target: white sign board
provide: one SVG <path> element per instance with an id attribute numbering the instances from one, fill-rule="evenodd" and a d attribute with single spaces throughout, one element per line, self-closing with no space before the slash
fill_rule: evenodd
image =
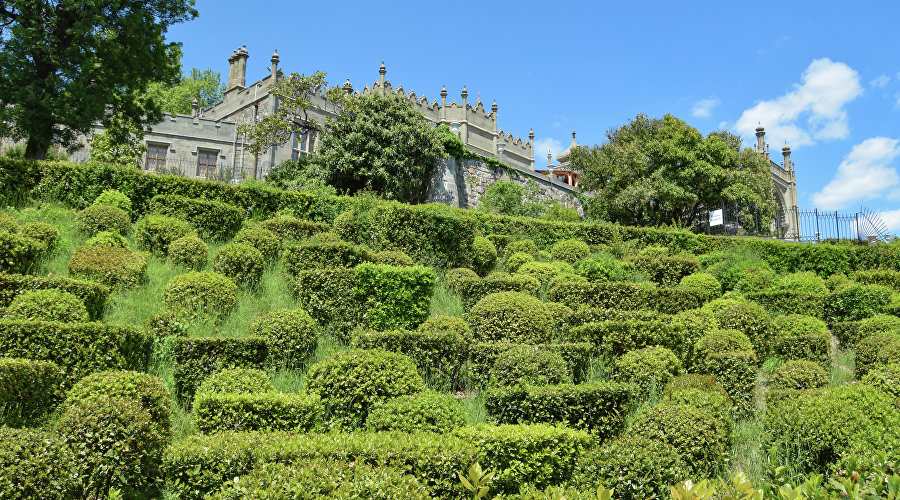
<path id="1" fill-rule="evenodd" d="M 710 212 L 709 217 L 709 225 L 711 226 L 724 225 L 723 211 L 724 210 L 721 209 Z"/>

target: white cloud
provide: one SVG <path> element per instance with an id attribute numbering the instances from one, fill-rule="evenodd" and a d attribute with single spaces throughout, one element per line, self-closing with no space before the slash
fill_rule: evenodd
<path id="1" fill-rule="evenodd" d="M 801 76 L 801 83 L 795 84 L 793 90 L 772 100 L 758 102 L 751 108 L 744 111 L 735 125 L 735 130 L 745 138 L 752 138 L 758 125 L 765 127 L 771 143 L 778 144 L 786 142 L 792 146 L 812 145 L 816 140 L 844 139 L 849 135 L 848 117 L 844 107 L 863 92 L 858 73 L 846 64 L 823 58 L 813 60 Z"/>
<path id="2" fill-rule="evenodd" d="M 879 216 L 885 224 L 887 230 L 892 232 L 896 234 L 900 229 L 900 209 L 895 210 L 885 211 L 878 213 Z"/>
<path id="3" fill-rule="evenodd" d="M 710 117 L 713 108 L 717 106 L 720 102 L 718 98 L 712 97 L 701 99 L 695 103 L 692 109 L 692 115 L 695 117 Z"/>
<path id="4" fill-rule="evenodd" d="M 819 192 L 813 195 L 813 201 L 820 209 L 841 209 L 848 205 L 851 201 L 884 197 L 884 192 L 900 183 L 900 176 L 895 168 L 890 167 L 890 163 L 900 154 L 900 141 L 884 137 L 874 137 L 866 140 L 859 144 L 855 145 L 839 166 L 835 177 Z"/>
<path id="5" fill-rule="evenodd" d="M 540 138 L 535 140 L 533 149 L 535 160 L 535 168 L 543 168 L 545 165 L 542 159 L 546 159 L 546 152 L 549 151 L 552 155 L 554 159 L 558 153 L 562 152 L 564 148 L 562 142 L 556 139 L 550 138 Z"/>
<path id="6" fill-rule="evenodd" d="M 886 86 L 890 82 L 891 78 L 886 75 L 881 75 L 875 78 L 870 81 L 870 86 L 877 88 L 882 88 Z"/>

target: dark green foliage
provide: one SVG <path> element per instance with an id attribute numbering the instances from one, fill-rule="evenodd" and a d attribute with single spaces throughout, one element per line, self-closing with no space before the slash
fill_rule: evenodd
<path id="1" fill-rule="evenodd" d="M 107 189 L 97 196 L 93 202 L 93 205 L 110 206 L 118 208 L 127 214 L 130 218 L 132 214 L 132 204 L 130 198 L 126 195 L 114 189 Z"/>
<path id="2" fill-rule="evenodd" d="M 476 223 L 466 212 L 449 210 L 442 204 L 408 205 L 397 203 L 383 203 L 374 205 L 370 212 L 370 223 L 368 229 L 372 247 L 377 250 L 399 250 L 406 253 L 418 263 L 441 268 L 467 267 L 471 262 L 472 246 L 476 233 Z"/>
<path id="3" fill-rule="evenodd" d="M 683 390 L 693 390 L 695 389 L 719 394 L 728 398 L 728 393 L 724 388 L 716 379 L 714 376 L 702 374 L 689 373 L 674 377 L 666 386 L 664 390 L 664 395 Z"/>
<path id="4" fill-rule="evenodd" d="M 703 272 L 696 272 L 683 277 L 677 285 L 681 288 L 691 288 L 699 290 L 702 294 L 703 299 L 707 301 L 712 300 L 721 296 L 722 290 L 722 285 L 713 275 Z"/>
<path id="5" fill-rule="evenodd" d="M 76 280 L 55 276 L 45 277 L 0 273 L 0 308 L 8 306 L 16 296 L 28 290 L 35 290 L 54 289 L 73 294 L 82 300 L 92 320 L 96 320 L 101 317 L 105 308 L 110 289 L 103 285 L 93 282 Z"/>
<path id="6" fill-rule="evenodd" d="M 169 391 L 163 384 L 162 380 L 157 377 L 144 373 L 133 371 L 104 371 L 91 374 L 78 381 L 67 394 L 63 407 L 68 408 L 90 399 L 119 398 L 138 402 L 143 409 L 147 411 L 157 432 L 165 441 L 171 436 L 171 414 L 172 408 Z"/>
<path id="7" fill-rule="evenodd" d="M 194 233 L 193 227 L 187 222 L 181 219 L 159 215 L 147 215 L 138 221 L 135 226 L 135 240 L 140 247 L 158 255 L 167 255 L 170 244 L 176 240 Z"/>
<path id="8" fill-rule="evenodd" d="M 404 329 L 415 328 L 429 316 L 432 292 L 437 279 L 433 269 L 420 266 L 408 267 L 397 267 L 380 264 L 362 263 L 355 268 L 355 277 L 356 287 L 354 291 L 362 309 L 362 319 L 366 325 L 377 330 Z"/>
<path id="9" fill-rule="evenodd" d="M 65 371 L 68 384 L 96 371 L 116 369 L 147 370 L 152 340 L 144 332 L 132 327 L 95 323 L 67 323 L 0 320 L 0 356 L 25 358 L 53 362 Z"/>
<path id="10" fill-rule="evenodd" d="M 392 266 L 411 267 L 416 265 L 412 258 L 408 256 L 405 252 L 399 251 L 386 250 L 375 253 L 373 256 L 373 262 Z"/>
<path id="11" fill-rule="evenodd" d="M 227 368 L 262 368 L 266 360 L 268 352 L 266 340 L 254 337 L 234 338 L 223 338 L 209 337 L 207 338 L 178 338 L 173 341 L 173 354 L 175 365 L 173 378 L 176 397 L 185 402 L 190 403 L 197 388 L 208 375 Z"/>
<path id="12" fill-rule="evenodd" d="M 484 237 L 478 236 L 474 238 L 472 247 L 473 249 L 472 262 L 474 270 L 480 275 L 487 275 L 493 268 L 497 259 L 497 250 L 492 241 Z"/>
<path id="13" fill-rule="evenodd" d="M 554 260 L 566 262 L 572 264 L 590 255 L 590 249 L 586 242 L 579 240 L 572 239 L 568 240 L 562 240 L 554 244 L 551 248 L 551 254 Z"/>
<path id="14" fill-rule="evenodd" d="M 865 319 L 859 322 L 857 333 L 857 339 L 861 339 L 871 334 L 900 330 L 900 318 L 894 315 L 884 314 L 880 314 Z"/>
<path id="15" fill-rule="evenodd" d="M 601 485 L 613 491 L 616 499 L 627 500 L 643 500 L 651 498 L 666 498 L 671 494 L 669 487 L 687 478 L 690 474 L 678 451 L 666 442 L 637 436 L 624 436 L 607 443 L 587 455 L 578 467 L 580 483 L 587 483 L 592 491 Z"/>
<path id="16" fill-rule="evenodd" d="M 463 280 L 472 279 L 472 282 L 478 282 L 478 274 L 470 268 L 455 268 L 446 272 L 444 276 L 444 284 L 447 289 L 457 294 L 461 293 L 461 287 Z"/>
<path id="17" fill-rule="evenodd" d="M 0 272 L 5 273 L 24 273 L 29 272 L 36 263 L 40 250 L 40 244 L 34 240 L 16 233 L 0 232 Z"/>
<path id="18" fill-rule="evenodd" d="M 189 269 L 197 271 L 201 270 L 206 266 L 209 250 L 208 246 L 203 240 L 196 236 L 192 235 L 188 235 L 179 238 L 171 242 L 168 246 L 168 257 L 171 262 L 177 265 L 181 265 Z"/>
<path id="19" fill-rule="evenodd" d="M 311 366 L 307 374 L 307 390 L 321 397 L 326 407 L 327 414 L 341 425 L 352 428 L 364 426 L 369 413 L 374 406 L 395 397 L 413 394 L 423 391 L 424 382 L 411 359 L 404 355 L 376 349 L 367 350 L 355 349 L 337 353 Z"/>
<path id="20" fill-rule="evenodd" d="M 218 273 L 229 278 L 240 287 L 252 289 L 257 287 L 264 271 L 266 263 L 262 253 L 252 246 L 241 243 L 230 243 L 222 247 L 215 255 L 213 261 L 213 270 Z"/>
<path id="21" fill-rule="evenodd" d="M 876 333 L 869 335 L 858 342 L 856 350 L 856 357 L 855 372 L 857 379 L 861 379 L 873 367 L 880 364 L 887 364 L 900 362 L 900 330 L 896 330 L 890 332 Z"/>
<path id="22" fill-rule="evenodd" d="M 92 236 L 102 231 L 115 232 L 124 235 L 130 231 L 131 227 L 131 223 L 129 215 L 123 210 L 113 206 L 103 205 L 94 205 L 86 208 L 75 215 L 75 226 L 78 231 L 87 235 Z"/>
<path id="23" fill-rule="evenodd" d="M 70 276 L 77 278 L 97 281 L 111 287 L 121 287 L 126 288 L 136 286 L 143 281 L 147 265 L 147 253 L 122 248 L 98 247 L 82 246 L 76 248 L 68 264 L 68 269 Z"/>
<path id="24" fill-rule="evenodd" d="M 792 389 L 797 390 L 819 388 L 827 386 L 829 381 L 827 372 L 819 364 L 810 361 L 796 360 L 791 360 L 781 365 L 773 372 L 771 383 L 772 387 L 779 389 Z"/>
<path id="25" fill-rule="evenodd" d="M 260 226 L 250 226 L 242 229 L 235 235 L 233 243 L 240 243 L 249 245 L 259 251 L 262 255 L 267 265 L 273 263 L 279 256 L 281 249 L 281 243 L 275 234 L 268 230 Z"/>
<path id="26" fill-rule="evenodd" d="M 588 307 L 608 309 L 633 310 L 637 309 L 654 310 L 668 314 L 675 314 L 682 311 L 699 308 L 703 302 L 703 293 L 693 289 L 673 288 L 653 288 L 644 284 L 625 282 L 580 282 L 573 280 L 563 280 L 552 285 L 548 291 L 549 300 L 566 304 L 581 304 Z"/>
<path id="27" fill-rule="evenodd" d="M 302 241 L 317 233 L 327 232 L 330 228 L 328 224 L 320 222 L 312 222 L 288 216 L 284 215 L 260 222 L 261 227 L 272 232 L 279 240 L 283 244 L 293 241 Z"/>
<path id="28" fill-rule="evenodd" d="M 103 498 L 111 488 L 122 489 L 124 494 L 132 496 L 139 492 L 149 492 L 162 481 L 160 467 L 167 440 L 140 401 L 127 398 L 107 397 L 99 397 L 76 401 L 64 411 L 56 424 L 56 428 L 77 458 L 70 466 L 77 479 L 77 484 L 83 498 Z"/>
<path id="29" fill-rule="evenodd" d="M 807 360 L 818 363 L 824 367 L 831 367 L 831 336 L 827 333 L 815 333 L 813 334 L 786 336 L 779 336 L 776 341 L 774 352 L 779 358 L 787 360 Z"/>
<path id="30" fill-rule="evenodd" d="M 861 326 L 861 322 L 857 321 L 850 321 L 848 322 L 835 322 L 831 327 L 832 334 L 838 341 L 839 347 L 845 349 L 854 348 L 859 338 L 859 327 Z"/>
<path id="31" fill-rule="evenodd" d="M 530 276 L 500 272 L 494 272 L 483 278 L 462 278 L 457 280 L 457 287 L 462 299 L 464 309 L 468 310 L 489 294 L 503 292 L 518 292 L 536 295 L 540 288 L 540 281 Z"/>
<path id="32" fill-rule="evenodd" d="M 491 380 L 494 385 L 507 387 L 520 384 L 535 385 L 547 385 L 571 382 L 571 377 L 565 360 L 559 353 L 551 350 L 544 350 L 535 346 L 524 345 L 512 348 L 501 354 L 495 359 L 491 371 Z"/>
<path id="33" fill-rule="evenodd" d="M 743 417 L 753 415 L 756 407 L 755 400 L 755 395 L 757 371 L 759 361 L 754 351 L 735 351 L 713 352 L 705 357 L 699 367 L 702 372 L 714 376 L 726 390 L 733 403 L 736 414 Z"/>
<path id="34" fill-rule="evenodd" d="M 21 226 L 21 235 L 37 242 L 39 249 L 38 253 L 42 255 L 46 255 L 53 252 L 57 247 L 60 241 L 60 235 L 58 230 L 52 225 L 42 222 L 27 222 Z"/>
<path id="35" fill-rule="evenodd" d="M 489 384 L 492 370 L 497 358 L 511 349 L 519 347 L 520 344 L 505 342 L 489 342 L 472 344 L 470 374 L 473 385 L 480 387 L 485 387 Z M 563 343 L 541 344 L 532 346 L 540 350 L 558 352 L 566 362 L 569 374 L 566 378 L 570 378 L 577 382 L 583 381 L 586 376 L 590 361 L 597 353 L 597 349 L 589 343 L 579 342 L 577 343 Z"/>
<path id="36" fill-rule="evenodd" d="M 116 232 L 105 231 L 101 231 L 86 240 L 84 246 L 91 247 L 125 248 L 126 250 L 129 247 L 127 238 Z"/>
<path id="37" fill-rule="evenodd" d="M 672 351 L 663 347 L 653 346 L 628 352 L 616 360 L 613 368 L 614 380 L 633 385 L 638 393 L 645 396 L 655 388 L 662 388 L 675 376 L 680 375 L 683 370 L 682 364 Z"/>
<path id="38" fill-rule="evenodd" d="M 751 302 L 739 301 L 727 305 L 715 311 L 716 319 L 722 329 L 733 329 L 743 332 L 752 342 L 754 350 L 764 355 L 770 352 L 773 345 L 775 336 L 772 324 L 772 320 L 762 307 Z"/>
<path id="39" fill-rule="evenodd" d="M 182 337 L 187 336 L 188 324 L 178 314 L 168 310 L 164 310 L 149 317 L 145 323 L 148 335 L 156 341 L 160 342 L 164 342 L 167 337 Z"/>
<path id="40" fill-rule="evenodd" d="M 76 458 L 63 441 L 61 437 L 51 430 L 26 428 L 18 429 L 0 426 L 0 474 L 0 498 L 27 498 L 56 499 L 77 498 L 80 493 L 76 490 L 71 471 L 71 467 Z"/>
<path id="41" fill-rule="evenodd" d="M 271 392 L 275 391 L 268 374 L 262 370 L 250 368 L 227 368 L 216 372 L 205 378 L 197 390 L 196 394 L 254 394 Z"/>
<path id="42" fill-rule="evenodd" d="M 576 273 L 581 276 L 592 282 L 622 281 L 629 278 L 629 271 L 633 269 L 633 264 L 616 259 L 613 255 L 605 252 L 599 252 L 590 257 L 577 261 L 574 265 Z"/>
<path id="43" fill-rule="evenodd" d="M 775 281 L 772 287 L 773 291 L 785 291 L 821 295 L 826 295 L 829 291 L 825 281 L 815 273 L 811 271 L 803 271 L 786 275 Z"/>
<path id="44" fill-rule="evenodd" d="M 204 317 L 208 318 L 221 319 L 228 315 L 235 304 L 237 299 L 237 287 L 233 281 L 223 275 L 212 272 L 195 272 L 174 276 L 166 286 L 163 293 L 166 308 L 186 318 Z"/>
<path id="45" fill-rule="evenodd" d="M 0 425 L 15 427 L 34 423 L 54 407 L 62 397 L 63 372 L 56 364 L 46 361 L 36 361 L 28 359 L 0 357 Z M 0 494 L 4 489 L 0 488 Z"/>
<path id="46" fill-rule="evenodd" d="M 490 426 L 482 424 L 474 427 L 464 427 L 454 430 L 453 435 L 474 444 L 478 451 L 477 460 L 484 468 L 497 471 L 491 484 L 491 491 L 508 494 L 517 492 L 522 485 L 531 484 L 539 488 L 563 484 L 571 479 L 577 463 L 588 449 L 593 446 L 594 438 L 586 432 L 543 424 Z"/>
<path id="47" fill-rule="evenodd" d="M 538 217 L 545 211 L 546 205 L 538 200 L 539 190 L 537 185 L 534 181 L 530 181 L 525 184 L 516 181 L 499 179 L 491 183 L 480 197 L 481 209 L 488 213 L 500 215 L 513 216 Z M 499 162 L 491 165 L 493 158 L 484 158 L 484 163 L 492 168 L 503 165 L 509 172 L 509 167 Z"/>
<path id="48" fill-rule="evenodd" d="M 516 273 L 521 266 L 529 262 L 533 262 L 534 258 L 531 254 L 523 252 L 515 252 L 509 256 L 506 260 L 505 265 L 505 270 L 510 273 Z"/>
<path id="49" fill-rule="evenodd" d="M 253 322 L 250 327 L 251 335 L 266 339 L 269 349 L 271 360 L 281 366 L 288 367 L 296 367 L 301 365 L 315 349 L 321 329 L 314 319 L 304 309 L 293 309 L 289 310 L 274 310 Z"/>
<path id="50" fill-rule="evenodd" d="M 318 396 L 312 395 L 287 394 L 276 392 L 249 394 L 199 392 L 193 403 L 193 413 L 199 432 L 212 433 L 226 430 L 233 431 L 283 431 L 306 432 L 316 429 L 322 422 L 324 408 Z"/>
<path id="51" fill-rule="evenodd" d="M 26 290 L 15 297 L 7 309 L 4 317 L 8 319 L 34 321 L 55 321 L 67 323 L 72 322 L 88 322 L 88 314 L 83 301 L 74 295 L 57 289 L 41 289 L 39 290 Z"/>
<path id="52" fill-rule="evenodd" d="M 465 417 L 460 403 L 454 396 L 435 392 L 426 391 L 417 394 L 397 397 L 380 404 L 374 406 L 367 419 L 367 428 L 378 431 L 431 432 L 440 434 L 447 433 L 454 429 L 465 425 Z"/>
<path id="53" fill-rule="evenodd" d="M 533 256 L 537 254 L 538 250 L 537 245 L 530 239 L 518 239 L 508 243 L 505 249 L 506 255 L 511 256 L 516 253 L 524 253 Z"/>
<path id="54" fill-rule="evenodd" d="M 0 212 L 0 232 L 11 233 L 19 233 L 20 229 L 20 225 L 17 219 L 11 215 L 5 212 Z"/>
<path id="55" fill-rule="evenodd" d="M 742 269 L 738 274 L 733 290 L 744 294 L 758 292 L 765 290 L 771 287 L 776 278 L 775 273 L 767 266 L 750 266 Z"/>
<path id="56" fill-rule="evenodd" d="M 572 340 L 588 342 L 597 347 L 603 352 L 613 356 L 620 356 L 631 351 L 651 346 L 662 346 L 676 353 L 680 359 L 684 360 L 688 357 L 687 330 L 678 325 L 660 320 L 642 320 L 623 319 L 588 323 L 571 329 L 569 335 Z"/>
<path id="57" fill-rule="evenodd" d="M 244 210 L 224 202 L 176 195 L 157 195 L 150 200 L 148 213 L 173 217 L 187 221 L 198 231 L 201 237 L 219 240 L 225 240 L 233 236 L 240 228 L 245 214 Z"/>
<path id="58" fill-rule="evenodd" d="M 674 389 L 668 388 L 660 400 L 660 404 L 666 405 L 679 404 L 683 404 L 697 408 L 706 411 L 715 416 L 721 421 L 723 427 L 730 433 L 733 427 L 732 412 L 732 403 L 728 395 L 718 392 L 695 388 L 690 388 Z"/>
<path id="59" fill-rule="evenodd" d="M 852 283 L 841 288 L 830 295 L 826 305 L 826 318 L 829 322 L 846 321 L 857 321 L 879 314 L 889 302 L 893 291 L 885 286 Z"/>
<path id="60" fill-rule="evenodd" d="M 633 392 L 627 385 L 615 383 L 602 383 L 600 384 L 570 384 L 535 386 L 521 385 L 496 388 L 487 391 L 485 397 L 485 406 L 491 421 L 506 424 L 543 423 L 562 423 L 569 427 L 589 430 L 601 441 L 619 434 L 624 427 L 627 410 L 631 403 Z"/>
<path id="61" fill-rule="evenodd" d="M 517 292 L 501 292 L 491 294 L 482 299 L 471 309 L 468 319 L 475 341 L 507 341 L 537 344 L 550 341 L 553 330 L 553 321 L 540 300 L 532 296 Z"/>
<path id="62" fill-rule="evenodd" d="M 800 314 L 820 318 L 824 318 L 824 307 L 828 296 L 824 294 L 812 293 L 802 291 L 786 290 L 768 291 L 753 292 L 745 294 L 746 298 L 759 304 L 769 312 L 775 314 Z"/>
<path id="63" fill-rule="evenodd" d="M 571 275 L 572 271 L 571 266 L 562 262 L 556 262 L 552 263 L 535 261 L 531 261 L 521 265 L 515 273 L 533 277 L 540 283 L 544 290 L 552 280 L 565 272 Z"/>
<path id="64" fill-rule="evenodd" d="M 728 444 L 728 431 L 718 417 L 708 411 L 685 404 L 664 404 L 647 409 L 636 416 L 627 431 L 627 435 L 658 440 L 669 444 L 675 448 L 681 456 L 687 467 L 687 471 L 695 477 L 712 477 L 723 464 L 727 456 Z"/>
<path id="65" fill-rule="evenodd" d="M 294 286 L 298 299 L 298 304 L 312 316 L 326 331 L 344 341 L 349 340 L 350 333 L 361 321 L 362 313 L 361 308 L 355 294 L 356 284 L 356 275 L 354 269 L 338 268 L 330 269 L 314 269 L 297 272 L 294 282 Z"/>
<path id="66" fill-rule="evenodd" d="M 325 243 L 310 243 L 286 246 L 282 258 L 283 267 L 286 273 L 295 276 L 301 271 L 324 268 L 354 267 L 361 263 L 373 261 L 373 255 L 363 247 L 356 246 L 342 241 Z"/>
<path id="67" fill-rule="evenodd" d="M 637 271 L 643 273 L 647 278 L 661 286 L 675 286 L 685 277 L 699 271 L 700 266 L 699 262 L 695 257 L 683 255 L 668 256 L 646 255 L 636 255 L 628 258 L 628 262 L 632 263 Z"/>

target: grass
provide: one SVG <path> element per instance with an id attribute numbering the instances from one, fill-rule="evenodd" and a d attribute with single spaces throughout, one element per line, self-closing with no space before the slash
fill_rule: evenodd
<path id="1" fill-rule="evenodd" d="M 838 386 L 855 380 L 855 352 L 849 351 L 837 350 L 835 354 L 834 361 L 830 373 L 830 387 Z"/>
<path id="2" fill-rule="evenodd" d="M 755 483 L 765 477 L 767 469 L 768 455 L 764 449 L 765 435 L 761 420 L 744 420 L 736 423 L 734 430 L 730 455 L 730 459 L 733 470 L 742 472 Z"/>
<path id="3" fill-rule="evenodd" d="M 463 310 L 461 298 L 458 294 L 452 292 L 445 287 L 443 272 L 438 276 L 438 282 L 435 287 L 432 297 L 430 310 L 432 316 L 437 315 L 441 315 L 463 317 Z"/>

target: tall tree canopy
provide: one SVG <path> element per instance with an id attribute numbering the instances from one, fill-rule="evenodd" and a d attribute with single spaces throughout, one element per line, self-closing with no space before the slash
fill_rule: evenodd
<path id="1" fill-rule="evenodd" d="M 739 216 L 744 223 L 750 222 L 757 212 L 761 221 L 771 221 L 776 211 L 773 185 L 767 159 L 749 149 L 741 149 L 741 137 L 722 131 L 710 133 L 706 137 L 683 121 L 668 114 L 660 119 L 651 119 L 641 113 L 627 124 L 607 133 L 608 141 L 601 146 L 579 147 L 572 151 L 570 159 L 574 169 L 581 172 L 580 183 L 587 190 L 595 191 L 588 208 L 592 217 L 624 224 L 641 226 L 670 225 L 690 227 L 697 223 L 703 210 L 720 208 L 726 203 L 740 207 Z"/>
<path id="2" fill-rule="evenodd" d="M 158 103 L 162 111 L 170 113 L 187 114 L 192 113 L 192 103 L 195 99 L 201 109 L 209 107 L 222 99 L 224 94 L 225 85 L 221 78 L 221 74 L 209 68 L 202 70 L 193 67 L 189 74 L 183 74 L 176 83 L 164 82 L 152 82 L 149 86 L 147 92 L 148 96 Z"/>
<path id="3" fill-rule="evenodd" d="M 42 159 L 53 142 L 71 147 L 78 134 L 87 132 L 96 121 L 107 126 L 111 120 L 127 120 L 139 127 L 161 120 L 161 110 L 145 92 L 151 81 L 176 81 L 179 69 L 173 45 L 165 42 L 164 36 L 170 25 L 197 17 L 193 0 L 8 0 L 0 3 L 0 134 L 17 139 L 27 139 L 26 158 Z"/>

